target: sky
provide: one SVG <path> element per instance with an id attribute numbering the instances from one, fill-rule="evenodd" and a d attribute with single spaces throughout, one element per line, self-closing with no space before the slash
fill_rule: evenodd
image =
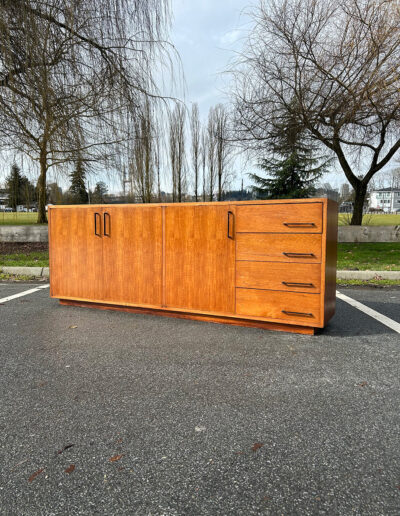
<path id="1" fill-rule="evenodd" d="M 226 72 L 235 56 L 242 48 L 251 25 L 250 10 L 257 0 L 201 0 L 197 2 L 190 0 L 172 0 L 172 6 L 173 18 L 171 32 L 171 40 L 180 56 L 186 87 L 176 91 L 177 96 L 184 99 L 189 108 L 194 101 L 198 103 L 202 122 L 206 120 L 209 108 L 218 103 L 229 103 L 230 76 Z M 233 163 L 235 179 L 232 184 L 232 188 L 240 188 L 242 178 L 245 186 L 249 186 L 248 172 L 257 172 L 257 168 L 243 158 L 237 157 Z M 334 171 L 325 175 L 321 182 L 328 182 L 334 187 L 338 188 L 345 180 L 343 174 Z"/>
<path id="2" fill-rule="evenodd" d="M 257 0 L 191 0 L 171 0 L 172 20 L 170 34 L 170 40 L 175 47 L 181 63 L 180 68 L 184 76 L 184 84 L 178 87 L 168 83 L 168 73 L 165 77 L 164 93 L 184 100 L 189 109 L 194 101 L 198 103 L 202 122 L 206 121 L 209 108 L 219 103 L 227 103 L 229 99 L 230 76 L 226 73 L 236 53 L 240 51 L 251 27 L 250 10 L 256 4 Z M 242 178 L 245 186 L 250 186 L 247 173 L 258 171 L 254 164 L 246 161 L 244 157 L 238 157 L 232 162 L 231 171 L 235 177 L 231 185 L 232 188 L 240 188 Z M 336 189 L 347 180 L 337 166 L 334 171 L 325 175 L 321 182 L 328 182 Z M 110 181 L 104 178 L 110 186 L 110 190 L 116 192 L 121 190 L 120 180 Z M 62 187 L 66 187 L 68 183 L 57 177 Z"/>
<path id="3" fill-rule="evenodd" d="M 249 0 L 202 0 L 198 2 L 191 0 L 172 0 L 173 19 L 171 39 L 180 56 L 186 81 L 186 92 L 185 99 L 189 105 L 193 102 L 198 102 L 202 118 L 206 118 L 209 107 L 220 102 L 226 102 L 228 98 L 229 78 L 222 72 L 226 71 L 236 51 L 240 50 L 243 39 L 249 26 L 249 18 L 244 13 L 249 4 Z"/>

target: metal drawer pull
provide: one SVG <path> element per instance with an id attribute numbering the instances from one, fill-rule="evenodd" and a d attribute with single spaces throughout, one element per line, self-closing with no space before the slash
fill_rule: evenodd
<path id="1" fill-rule="evenodd" d="M 227 214 L 228 217 L 227 222 L 227 237 L 230 239 L 234 240 L 234 238 L 231 234 L 230 221 L 230 216 L 232 216 L 232 220 L 234 224 L 234 215 L 232 211 L 228 211 Z M 234 230 L 232 223 L 232 234 Z"/>
<path id="2" fill-rule="evenodd" d="M 314 317 L 312 313 L 292 312 L 294 311 L 281 310 L 283 311 L 281 312 L 287 315 L 297 316 L 308 317 Z"/>
<path id="3" fill-rule="evenodd" d="M 288 227 L 314 227 L 316 226 L 315 223 L 311 222 L 298 222 L 300 223 L 292 222 L 284 222 L 283 224 Z"/>
<path id="4" fill-rule="evenodd" d="M 101 218 L 100 213 L 96 212 L 95 214 L 94 212 L 94 234 L 97 236 L 101 237 Z M 97 223 L 97 216 L 99 217 L 100 223 L 100 232 L 98 232 Z"/>
<path id="5" fill-rule="evenodd" d="M 103 233 L 104 231 L 104 236 L 110 237 L 110 229 L 111 225 L 110 220 L 110 215 L 108 212 L 104 212 L 104 217 L 103 215 L 104 221 L 104 228 Z M 107 221 L 106 217 L 108 217 L 108 231 L 107 228 Z"/>
<path id="6" fill-rule="evenodd" d="M 284 255 L 288 257 L 314 257 L 316 256 L 312 253 L 301 253 L 287 252 L 283 252 L 283 256 Z"/>
<path id="7" fill-rule="evenodd" d="M 314 285 L 311 283 L 302 283 L 290 282 L 282 281 L 282 284 L 288 286 L 288 287 L 292 286 L 297 287 L 301 287 L 314 288 Z"/>

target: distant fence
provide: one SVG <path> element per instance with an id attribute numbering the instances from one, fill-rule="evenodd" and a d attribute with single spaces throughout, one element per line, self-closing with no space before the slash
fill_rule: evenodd
<path id="1" fill-rule="evenodd" d="M 400 242 L 400 226 L 339 226 L 338 231 L 338 242 Z M 46 225 L 30 225 L 22 226 L 0 225 L 0 242 L 48 242 L 48 229 Z"/>

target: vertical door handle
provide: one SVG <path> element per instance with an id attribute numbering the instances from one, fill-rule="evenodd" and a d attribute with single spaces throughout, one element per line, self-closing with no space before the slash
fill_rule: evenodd
<path id="1" fill-rule="evenodd" d="M 234 239 L 233 232 L 233 223 L 232 226 L 232 234 L 231 236 L 230 220 L 232 215 L 232 219 L 234 222 L 234 215 L 232 211 L 228 211 L 227 214 L 228 214 L 227 225 L 227 237 L 233 240 Z"/>
<path id="2" fill-rule="evenodd" d="M 100 213 L 96 212 L 94 214 L 94 231 L 95 235 L 101 237 L 101 218 Z M 97 216 L 99 217 L 100 221 L 100 232 L 97 231 Z"/>
<path id="3" fill-rule="evenodd" d="M 110 237 L 111 221 L 110 215 L 108 212 L 104 212 L 104 231 L 103 229 L 104 236 L 106 236 Z M 108 218 L 108 230 L 107 227 L 107 222 L 106 215 Z"/>

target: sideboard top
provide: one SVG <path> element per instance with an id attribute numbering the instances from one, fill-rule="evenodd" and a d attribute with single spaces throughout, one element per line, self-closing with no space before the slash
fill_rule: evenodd
<path id="1" fill-rule="evenodd" d="M 242 201 L 224 201 L 202 202 L 195 202 L 167 203 L 169 202 L 161 203 L 135 203 L 113 204 L 83 204 L 61 205 L 55 205 L 49 204 L 48 209 L 83 208 L 104 207 L 108 206 L 117 207 L 155 207 L 159 206 L 162 207 L 175 206 L 183 205 L 181 206 L 224 205 L 234 205 L 238 206 L 243 205 L 253 205 L 276 204 L 293 204 L 312 203 L 337 204 L 337 202 L 331 199 L 325 198 L 306 198 L 302 199 L 280 199 L 264 200 Z"/>

